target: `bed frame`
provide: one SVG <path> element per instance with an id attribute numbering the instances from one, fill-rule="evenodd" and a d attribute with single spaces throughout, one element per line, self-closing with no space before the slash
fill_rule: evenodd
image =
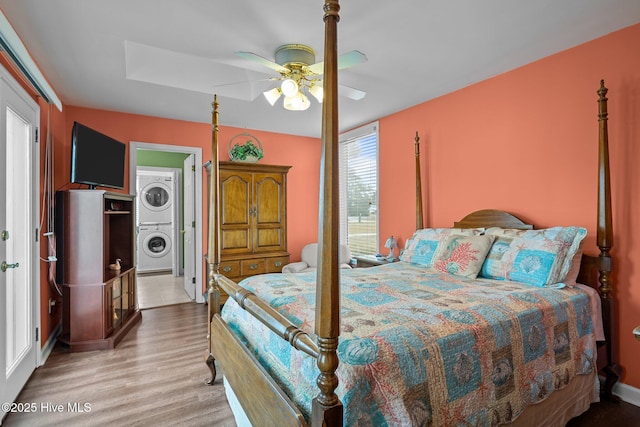
<path id="1" fill-rule="evenodd" d="M 263 425 L 266 419 L 272 426 L 307 425 L 303 415 L 228 327 L 220 315 L 220 289 L 292 346 L 315 358 L 320 372 L 317 381 L 319 394 L 312 400 L 311 426 L 343 426 L 343 406 L 335 392 L 338 382 L 336 371 L 339 362 L 337 352 L 340 331 L 338 155 L 337 28 L 340 7 L 338 0 L 324 0 L 325 37 L 324 60 L 324 98 L 322 116 L 319 236 L 319 261 L 317 273 L 315 339 L 294 325 L 253 294 L 220 274 L 219 185 L 218 102 L 215 96 L 212 105 L 212 162 L 208 248 L 209 257 L 208 294 L 209 323 L 208 330 L 208 348 L 205 358 L 212 375 L 206 383 L 211 384 L 216 380 L 216 359 L 249 420 L 256 425 Z M 615 360 L 616 337 L 613 323 L 615 306 L 613 298 L 612 263 L 610 252 L 613 244 L 609 174 L 606 88 L 601 80 L 598 103 L 599 107 L 599 137 L 597 239 L 600 254 L 596 257 L 584 255 L 578 281 L 598 289 L 602 301 L 605 342 L 599 343 L 598 366 L 601 373 L 607 377 L 601 390 L 604 397 L 613 398 L 612 388 L 619 378 L 620 372 Z M 483 210 L 472 213 L 453 226 L 475 227 L 500 226 L 504 228 L 533 228 L 518 218 L 505 212 L 494 210 Z M 416 166 L 416 229 L 423 228 L 419 138 L 416 132 L 415 144 Z"/>

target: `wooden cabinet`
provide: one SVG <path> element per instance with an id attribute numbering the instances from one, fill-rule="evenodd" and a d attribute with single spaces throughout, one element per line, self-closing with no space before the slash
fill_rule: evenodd
<path id="1" fill-rule="evenodd" d="M 287 173 L 291 166 L 283 166 L 230 162 L 220 162 L 220 190 L 221 254 L 220 273 L 235 281 L 258 274 L 280 272 L 283 266 L 289 263 L 290 255 L 287 251 L 287 204 L 286 195 Z M 222 295 L 223 303 L 227 295 Z"/>
<path id="2" fill-rule="evenodd" d="M 134 240 L 135 205 L 133 196 L 97 190 L 68 190 L 56 192 L 57 279 L 63 290 L 63 329 L 59 339 L 70 346 L 71 351 L 83 351 L 113 348 L 142 316 L 135 305 L 136 291 L 135 255 Z M 115 263 L 120 258 L 121 270 L 112 270 L 109 266 Z"/>

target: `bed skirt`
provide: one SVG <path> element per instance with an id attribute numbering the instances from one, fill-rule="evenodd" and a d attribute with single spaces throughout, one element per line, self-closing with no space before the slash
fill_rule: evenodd
<path id="1" fill-rule="evenodd" d="M 564 427 L 569 420 L 587 411 L 591 403 L 599 401 L 599 393 L 600 385 L 598 375 L 593 371 L 592 373 L 575 377 L 572 382 L 562 389 L 554 392 L 545 400 L 529 407 L 513 422 L 504 425 L 514 427 L 537 427 L 541 426 L 550 427 Z M 252 426 L 234 392 L 223 376 L 225 392 L 238 427 L 252 427 Z"/>

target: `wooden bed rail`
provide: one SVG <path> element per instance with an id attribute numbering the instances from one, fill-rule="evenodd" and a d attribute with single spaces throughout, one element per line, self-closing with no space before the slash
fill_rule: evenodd
<path id="1" fill-rule="evenodd" d="M 221 288 L 245 310 L 251 314 L 281 338 L 289 342 L 295 348 L 315 358 L 318 358 L 318 347 L 312 337 L 294 325 L 278 312 L 270 306 L 258 298 L 255 294 L 240 286 L 231 280 L 219 274 L 216 278 L 217 285 Z"/>

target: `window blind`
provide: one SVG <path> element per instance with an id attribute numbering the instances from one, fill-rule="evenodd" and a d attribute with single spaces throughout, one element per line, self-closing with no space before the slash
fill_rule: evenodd
<path id="1" fill-rule="evenodd" d="M 378 254 L 378 122 L 373 123 L 345 133 L 340 136 L 340 232 L 341 242 L 349 247 L 353 255 Z"/>

